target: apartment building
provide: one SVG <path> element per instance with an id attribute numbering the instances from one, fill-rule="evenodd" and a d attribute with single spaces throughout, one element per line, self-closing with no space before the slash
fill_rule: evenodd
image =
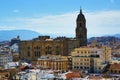
<path id="1" fill-rule="evenodd" d="M 95 72 L 96 73 L 100 73 L 102 70 L 107 64 L 108 63 L 111 61 L 111 48 L 103 46 L 101 47 L 96 47 L 89 46 L 85 47 L 76 48 L 71 52 L 72 62 L 72 66 L 73 70 L 79 70 L 87 72 L 92 72 L 90 73 L 94 72 L 93 73 Z"/>

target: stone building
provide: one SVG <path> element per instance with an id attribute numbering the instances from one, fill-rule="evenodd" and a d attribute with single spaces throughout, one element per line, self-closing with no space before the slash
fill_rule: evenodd
<path id="1" fill-rule="evenodd" d="M 39 39 L 37 40 L 23 41 L 20 43 L 20 58 L 23 59 L 33 60 L 37 60 L 37 58 L 38 58 L 42 55 L 50 55 L 48 54 L 53 55 L 61 55 L 66 56 L 70 54 L 67 54 L 71 52 L 71 50 L 72 50 L 77 47 L 78 47 L 78 41 L 76 39 L 72 39 L 71 41 L 71 39 L 63 38 L 58 39 L 58 38 L 56 39 L 51 39 L 39 40 Z M 40 37 L 44 37 L 46 36 L 42 36 Z"/>
<path id="2" fill-rule="evenodd" d="M 22 41 L 20 42 L 19 47 L 20 59 L 36 60 L 42 55 L 49 55 L 47 54 L 54 55 L 61 55 L 66 56 L 70 55 L 70 52 L 74 49 L 82 46 L 86 46 L 87 44 L 87 36 L 86 21 L 84 16 L 82 12 L 82 10 L 80 10 L 80 12 L 78 16 L 77 15 L 76 24 L 76 37 L 74 38 L 58 37 L 54 39 L 51 39 L 50 36 L 39 36 L 39 37 L 32 40 Z"/>

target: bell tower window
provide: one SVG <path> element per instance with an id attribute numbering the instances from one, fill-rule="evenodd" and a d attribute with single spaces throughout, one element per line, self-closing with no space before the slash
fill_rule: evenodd
<path id="1" fill-rule="evenodd" d="M 80 24 L 80 28 L 82 26 L 81 22 Z"/>

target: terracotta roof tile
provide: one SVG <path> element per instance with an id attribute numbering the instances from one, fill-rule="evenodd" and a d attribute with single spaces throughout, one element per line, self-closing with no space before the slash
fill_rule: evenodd
<path id="1" fill-rule="evenodd" d="M 87 78 L 94 80 L 98 79 L 96 80 L 98 80 L 103 78 L 100 76 L 90 76 Z"/>
<path id="2" fill-rule="evenodd" d="M 67 79 L 76 78 L 80 78 L 81 76 L 79 72 L 70 72 L 72 73 L 67 73 L 66 76 Z"/>
<path id="3" fill-rule="evenodd" d="M 119 64 L 117 63 L 113 63 L 115 64 L 110 64 L 110 69 L 120 69 L 120 62 Z"/>

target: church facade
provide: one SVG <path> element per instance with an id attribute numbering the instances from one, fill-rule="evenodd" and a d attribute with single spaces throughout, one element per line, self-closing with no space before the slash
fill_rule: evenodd
<path id="1" fill-rule="evenodd" d="M 22 41 L 20 42 L 19 47 L 19 51 L 20 59 L 27 59 L 33 61 L 35 61 L 43 55 L 59 55 L 66 56 L 70 55 L 70 53 L 73 49 L 78 48 L 82 46 L 86 46 L 87 44 L 87 35 L 86 20 L 84 14 L 83 15 L 82 10 L 80 10 L 80 12 L 77 17 L 76 22 L 76 28 L 75 33 L 76 31 L 76 37 L 74 38 L 58 37 L 54 39 L 51 39 L 50 36 L 39 36 L 39 37 L 32 40 Z"/>

